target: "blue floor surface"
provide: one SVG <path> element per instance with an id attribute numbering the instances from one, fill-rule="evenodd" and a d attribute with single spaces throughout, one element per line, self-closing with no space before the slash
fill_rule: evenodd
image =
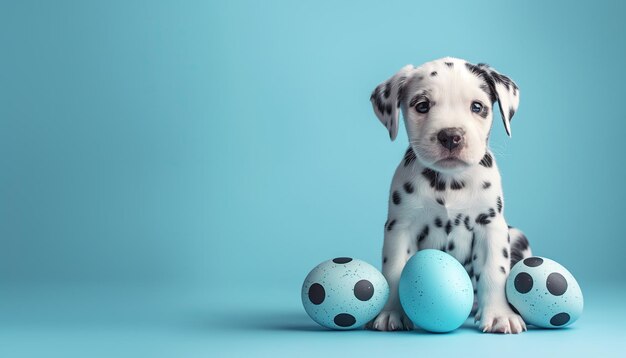
<path id="1" fill-rule="evenodd" d="M 457 331 L 447 334 L 432 334 L 417 330 L 411 332 L 331 331 L 317 326 L 306 314 L 300 305 L 298 289 L 261 289 L 255 287 L 200 291 L 177 288 L 84 286 L 80 287 L 14 287 L 0 290 L 0 357 L 340 357 L 400 356 L 407 357 L 453 356 L 508 357 L 550 356 L 561 357 L 626 357 L 626 330 L 622 327 L 626 321 L 625 288 L 599 285 L 585 288 L 585 311 L 581 319 L 568 328 L 559 330 L 532 329 L 520 335 L 496 335 L 480 333 L 469 320 Z"/>

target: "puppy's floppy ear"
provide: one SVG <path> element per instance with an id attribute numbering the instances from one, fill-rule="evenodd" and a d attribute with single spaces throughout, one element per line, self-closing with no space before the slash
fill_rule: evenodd
<path id="1" fill-rule="evenodd" d="M 373 106 L 374 112 L 383 125 L 387 128 L 391 141 L 395 140 L 398 132 L 398 120 L 402 96 L 402 91 L 407 77 L 414 68 L 412 65 L 407 65 L 386 81 L 378 85 L 371 94 L 370 100 Z"/>
<path id="2" fill-rule="evenodd" d="M 496 100 L 498 101 L 501 115 L 506 131 L 509 137 L 511 136 L 510 124 L 513 117 L 518 108 L 519 103 L 520 93 L 518 86 L 508 77 L 499 73 L 496 70 L 485 64 L 478 64 L 477 67 L 483 69 L 489 76 L 492 80 L 493 83 L 488 85 L 494 87 Z"/>

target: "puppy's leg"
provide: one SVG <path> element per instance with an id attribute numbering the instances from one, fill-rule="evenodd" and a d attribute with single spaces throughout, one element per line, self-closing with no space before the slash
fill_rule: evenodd
<path id="1" fill-rule="evenodd" d="M 489 219 L 479 216 L 477 224 L 474 228 L 475 238 L 474 252 L 476 256 L 473 265 L 476 274 L 478 301 L 478 311 L 474 319 L 480 322 L 479 328 L 484 332 L 501 333 L 519 333 L 526 329 L 523 319 L 510 308 L 505 293 L 505 283 L 510 270 L 510 246 L 508 240 L 509 232 L 506 224 L 501 216 Z"/>
<path id="2" fill-rule="evenodd" d="M 408 223 L 392 219 L 389 219 L 385 227 L 385 234 L 383 250 L 383 273 L 389 285 L 390 292 L 388 300 L 382 312 L 372 321 L 368 324 L 367 328 L 384 331 L 405 330 L 409 330 L 413 328 L 413 324 L 405 314 L 400 304 L 398 290 L 398 285 L 401 273 L 407 261 L 416 251 L 416 245 L 409 230 Z"/>

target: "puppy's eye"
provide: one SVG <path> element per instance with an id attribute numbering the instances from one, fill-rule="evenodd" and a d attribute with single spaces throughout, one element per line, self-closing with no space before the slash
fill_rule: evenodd
<path id="1" fill-rule="evenodd" d="M 426 113 L 429 111 L 430 107 L 430 103 L 427 101 L 421 101 L 423 102 L 419 102 L 415 107 L 418 113 Z"/>
<path id="2" fill-rule="evenodd" d="M 479 113 L 482 111 L 483 107 L 484 106 L 480 103 L 475 101 L 471 103 L 471 111 L 475 113 Z"/>

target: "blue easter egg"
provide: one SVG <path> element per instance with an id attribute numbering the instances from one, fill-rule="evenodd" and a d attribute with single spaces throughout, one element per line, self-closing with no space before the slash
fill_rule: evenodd
<path id="1" fill-rule="evenodd" d="M 427 249 L 419 251 L 407 262 L 399 280 L 399 291 L 400 301 L 408 317 L 418 326 L 428 331 L 435 332 L 450 332 L 461 326 L 468 317 L 472 308 L 474 297 L 473 289 L 471 280 L 464 268 L 455 258 L 448 254 L 438 250 Z"/>
<path id="2" fill-rule="evenodd" d="M 571 273 L 559 263 L 543 257 L 529 257 L 519 262 L 512 268 L 506 284 L 506 291 L 507 299 L 511 305 L 522 317 L 526 323 L 545 328 L 560 328 L 570 325 L 579 318 L 583 310 L 583 296 L 579 285 Z"/>
<path id="3" fill-rule="evenodd" d="M 373 266 L 361 260 L 344 257 L 340 257 L 322 263 L 315 267 L 308 275 L 303 284 L 301 294 L 302 302 L 306 312 L 317 323 L 325 327 L 342 330 L 359 328 L 364 325 L 378 315 L 385 305 L 389 295 L 389 286 L 383 275 Z"/>

